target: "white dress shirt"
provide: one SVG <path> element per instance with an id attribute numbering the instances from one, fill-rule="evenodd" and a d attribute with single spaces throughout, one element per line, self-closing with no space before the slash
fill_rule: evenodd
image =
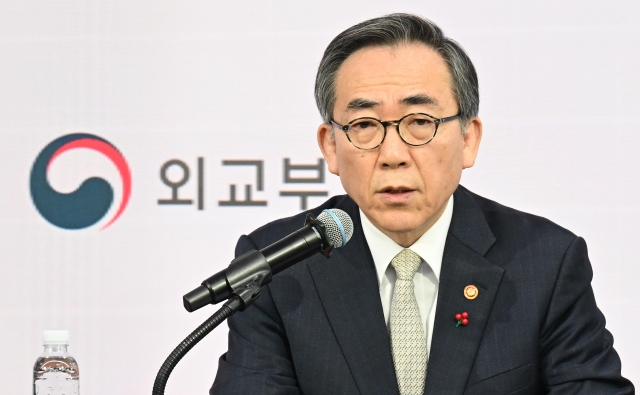
<path id="1" fill-rule="evenodd" d="M 453 209 L 453 195 L 448 201 L 444 211 L 440 218 L 412 245 L 408 247 L 422 258 L 422 262 L 414 278 L 414 286 L 417 303 L 424 324 L 427 346 L 427 352 L 430 353 L 430 349 L 436 308 L 440 274 L 443 254 L 446 238 L 451 221 Z M 398 244 L 373 225 L 360 209 L 360 214 L 363 232 L 368 244 L 375 264 L 379 285 L 379 289 L 385 321 L 389 326 L 389 315 L 396 278 L 396 273 L 390 262 L 404 247 Z"/>

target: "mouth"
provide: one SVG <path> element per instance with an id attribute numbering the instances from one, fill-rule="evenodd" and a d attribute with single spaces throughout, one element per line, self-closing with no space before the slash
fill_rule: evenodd
<path id="1" fill-rule="evenodd" d="M 381 190 L 380 189 L 380 193 L 386 194 L 390 194 L 395 195 L 409 193 L 414 191 L 414 189 L 406 187 L 401 186 L 399 187 L 387 187 Z"/>
<path id="2" fill-rule="evenodd" d="M 414 196 L 417 191 L 412 188 L 404 186 L 389 186 L 379 190 L 378 196 L 384 204 L 395 206 L 403 206 L 410 203 L 413 199 Z"/>

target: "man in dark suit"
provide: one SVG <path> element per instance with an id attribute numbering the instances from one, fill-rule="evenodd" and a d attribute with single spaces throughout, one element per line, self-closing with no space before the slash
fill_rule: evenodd
<path id="1" fill-rule="evenodd" d="M 633 384 L 620 376 L 620 362 L 601 312 L 597 309 L 590 284 L 592 275 L 584 240 L 546 220 L 510 209 L 476 195 L 459 185 L 462 170 L 474 164 L 482 134 L 476 72 L 464 51 L 430 22 L 411 15 L 395 14 L 354 25 L 336 37 L 325 52 L 316 81 L 316 99 L 325 122 L 318 129 L 318 141 L 331 172 L 339 176 L 348 195 L 333 198 L 311 212 L 315 215 L 328 208 L 344 209 L 353 219 L 355 230 L 351 241 L 328 260 L 316 255 L 275 276 L 252 307 L 229 320 L 229 351 L 221 357 L 211 394 L 522 394 L 634 394 Z M 269 224 L 238 240 L 236 254 L 264 247 L 301 227 L 305 213 Z M 411 271 L 403 264 L 413 261 Z"/>

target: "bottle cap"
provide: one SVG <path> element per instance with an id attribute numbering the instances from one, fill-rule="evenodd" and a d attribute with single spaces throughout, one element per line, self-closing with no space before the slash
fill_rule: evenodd
<path id="1" fill-rule="evenodd" d="M 69 330 L 44 330 L 42 336 L 44 345 L 69 345 Z"/>

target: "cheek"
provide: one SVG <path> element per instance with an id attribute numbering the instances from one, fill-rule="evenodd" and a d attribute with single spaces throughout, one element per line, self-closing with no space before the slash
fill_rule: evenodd
<path id="1" fill-rule="evenodd" d="M 337 161 L 340 172 L 341 177 L 349 176 L 351 172 L 350 171 L 354 166 L 353 161 L 350 157 L 349 153 L 344 151 L 349 151 L 339 146 L 338 146 L 336 150 Z"/>
<path id="2" fill-rule="evenodd" d="M 429 151 L 425 153 L 421 159 L 416 161 L 424 183 L 427 190 L 433 190 L 450 189 L 449 184 L 458 182 L 462 167 L 462 151 L 452 144 L 448 145 L 442 144 L 434 147 Z"/>
<path id="3" fill-rule="evenodd" d="M 375 165 L 375 156 L 370 153 L 359 151 L 355 152 L 351 150 L 342 150 L 342 152 L 338 152 L 338 159 L 341 182 L 346 192 L 353 197 L 366 195 L 370 186 L 370 182 Z"/>
<path id="4" fill-rule="evenodd" d="M 453 172 L 462 168 L 463 158 L 463 149 L 464 147 L 462 141 L 459 139 L 453 139 L 453 141 L 448 141 L 447 144 L 442 144 L 439 148 L 440 155 L 438 157 L 439 163 L 443 166 L 449 166 Z"/>

